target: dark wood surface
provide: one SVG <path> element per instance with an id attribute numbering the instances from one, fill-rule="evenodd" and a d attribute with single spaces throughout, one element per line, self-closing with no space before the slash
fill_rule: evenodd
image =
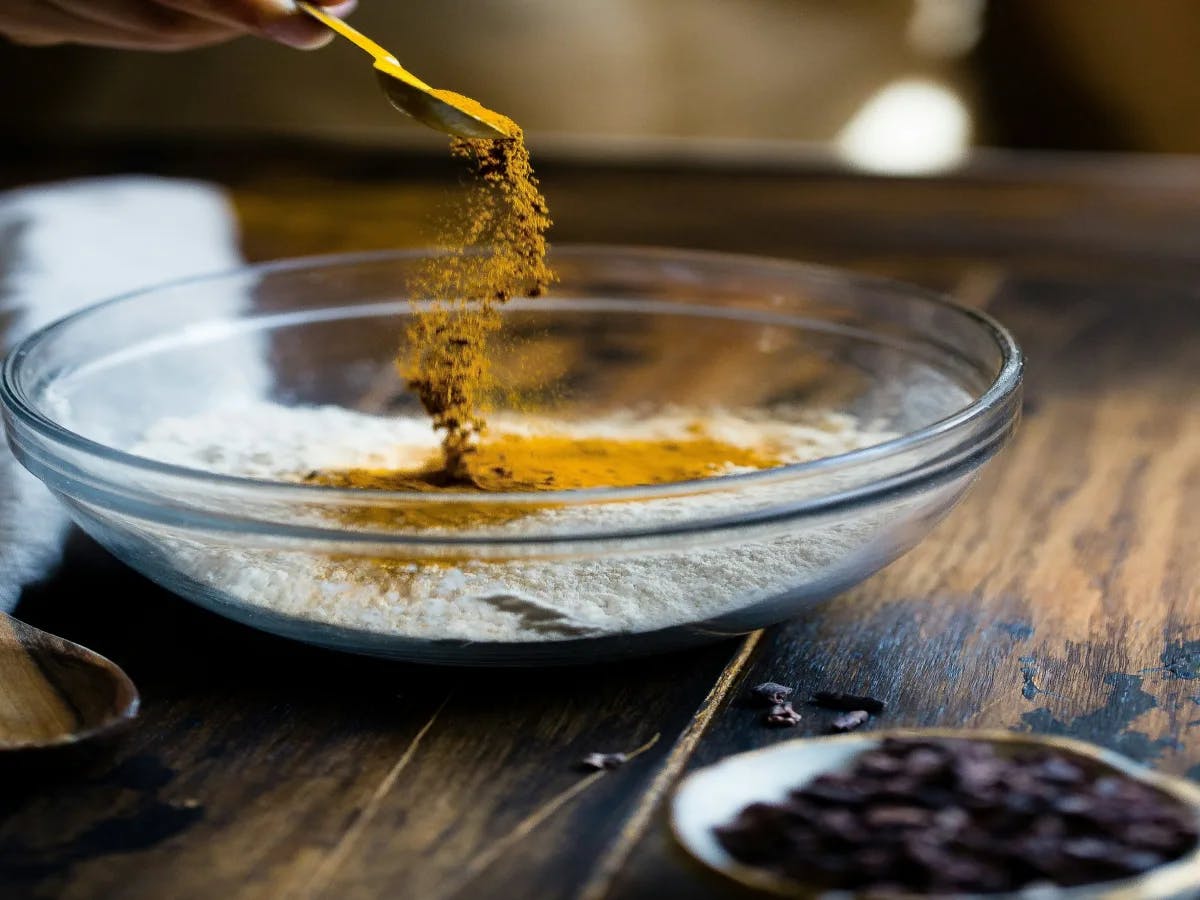
<path id="1" fill-rule="evenodd" d="M 543 164 L 559 241 L 628 242 L 768 253 L 898 276 L 944 289 L 997 315 L 1016 332 L 1029 354 L 1027 416 L 1015 444 L 987 470 L 966 503 L 913 552 L 868 582 L 803 619 L 690 653 L 580 670 L 489 672 L 427 669 L 332 654 L 267 637 L 195 609 L 135 576 L 75 534 L 55 575 L 25 592 L 17 613 L 31 623 L 93 648 L 121 664 L 138 683 L 144 703 L 141 721 L 118 741 L 68 762 L 21 768 L 0 793 L 0 895 L 26 897 L 458 897 L 619 898 L 728 896 L 729 890 L 682 857 L 664 829 L 663 804 L 680 774 L 734 752 L 824 730 L 830 716 L 812 711 L 795 731 L 769 731 L 737 700 L 744 686 L 766 680 L 873 693 L 889 701 L 886 724 L 1011 728 L 1084 737 L 1170 771 L 1200 776 L 1200 298 L 1200 161 L 1014 158 L 989 160 L 957 176 L 893 182 L 805 166 Z M 195 149 L 77 152 L 31 158 L 10 147 L 9 181 L 132 168 L 212 178 L 229 186 L 242 222 L 244 253 L 253 259 L 412 243 L 449 170 L 415 157 L 317 148 L 208 153 Z M 586 752 L 636 748 L 658 740 L 620 771 L 585 776 L 573 767 Z"/>

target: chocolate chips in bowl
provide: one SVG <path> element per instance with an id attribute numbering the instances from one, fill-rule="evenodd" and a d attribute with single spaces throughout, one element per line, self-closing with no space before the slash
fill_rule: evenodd
<path id="1" fill-rule="evenodd" d="M 699 860 L 748 886 L 786 896 L 897 897 L 937 896 L 1112 897 L 1184 897 L 1200 891 L 1200 787 L 1150 772 L 1114 754 L 1080 742 L 1009 733 L 932 731 L 878 733 L 792 741 L 726 759 L 685 779 L 672 802 L 672 825 L 681 843 Z"/>

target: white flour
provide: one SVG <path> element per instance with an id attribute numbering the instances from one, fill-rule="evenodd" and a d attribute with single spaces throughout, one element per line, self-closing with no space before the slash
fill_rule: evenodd
<path id="1" fill-rule="evenodd" d="M 221 598 L 304 619 L 385 634 L 418 638 L 502 642 L 540 641 L 650 630 L 706 620 L 843 576 L 837 570 L 859 553 L 867 553 L 886 517 L 876 513 L 850 522 L 839 521 L 797 533 L 756 535 L 651 552 L 615 552 L 583 558 L 480 560 L 433 564 L 401 560 L 383 568 L 377 559 L 339 557 L 305 551 L 255 548 L 235 539 L 226 544 L 171 537 L 166 548 L 177 568 Z M 427 459 L 437 444 L 426 420 L 375 417 L 338 408 L 288 408 L 265 402 L 154 423 L 132 453 L 214 473 L 280 479 L 313 469 L 415 466 Z M 742 417 L 727 412 L 703 414 L 711 436 L 742 446 L 783 448 L 782 456 L 790 462 L 819 458 L 877 443 L 894 435 L 861 426 L 852 416 L 830 413 L 810 414 L 802 424 Z M 684 495 L 666 500 L 545 509 L 504 525 L 505 534 L 541 535 L 604 528 L 634 528 L 649 521 L 686 521 L 723 514 L 729 498 Z M 638 438 L 684 437 L 698 414 L 680 410 L 645 421 L 616 417 L 555 428 L 557 434 Z M 537 430 L 537 422 L 497 419 L 490 424 L 497 433 Z M 763 506 L 773 502 L 775 489 L 761 488 Z"/>

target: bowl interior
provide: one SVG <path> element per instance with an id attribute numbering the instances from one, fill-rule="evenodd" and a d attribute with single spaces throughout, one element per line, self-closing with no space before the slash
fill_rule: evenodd
<path id="1" fill-rule="evenodd" d="M 611 259 L 567 251 L 555 259 L 562 279 L 548 298 L 511 303 L 492 353 L 499 387 L 492 404 L 496 411 L 537 412 L 570 421 L 629 411 L 645 417 L 674 408 L 722 408 L 801 422 L 815 410 L 850 412 L 879 432 L 907 434 L 960 412 L 988 388 L 1006 361 L 996 342 L 981 323 L 910 288 L 789 266 L 772 267 L 734 258 L 663 259 L 652 255 Z M 166 416 L 187 416 L 225 405 L 266 400 L 289 406 L 330 404 L 366 413 L 420 416 L 419 406 L 404 386 L 394 361 L 406 352 L 404 332 L 413 307 L 403 290 L 414 260 L 396 256 L 270 268 L 185 283 L 109 304 L 64 323 L 23 351 L 16 387 L 41 415 L 87 439 L 119 450 L 133 447 L 150 424 Z"/>

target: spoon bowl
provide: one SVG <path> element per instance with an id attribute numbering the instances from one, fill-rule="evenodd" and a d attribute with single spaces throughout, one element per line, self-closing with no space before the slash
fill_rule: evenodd
<path id="1" fill-rule="evenodd" d="M 99 654 L 0 613 L 0 742 L 0 751 L 15 751 L 59 747 L 107 734 L 129 723 L 137 714 L 140 702 L 136 686 L 118 666 Z"/>
<path id="2" fill-rule="evenodd" d="M 431 87 L 400 66 L 396 58 L 381 46 L 338 18 L 311 3 L 299 2 L 300 9 L 372 56 L 378 80 L 385 94 L 395 108 L 433 129 L 458 137 L 473 139 L 511 139 L 512 123 L 504 117 L 461 95 Z"/>

